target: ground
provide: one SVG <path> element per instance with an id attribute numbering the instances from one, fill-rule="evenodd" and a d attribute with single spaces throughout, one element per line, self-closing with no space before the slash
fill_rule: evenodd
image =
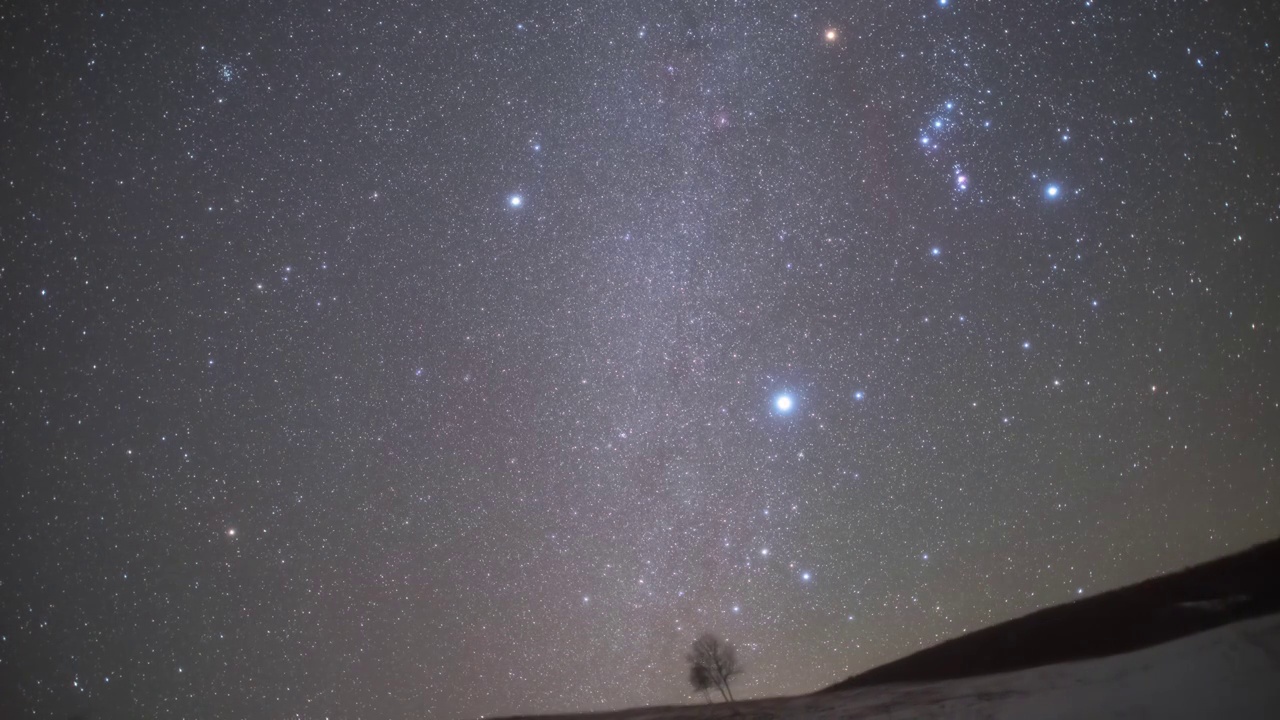
<path id="1" fill-rule="evenodd" d="M 1135 652 L 1098 659 L 1060 664 L 995 675 L 927 683 L 899 683 L 802 696 L 724 704 L 635 709 L 611 713 L 554 717 L 600 720 L 686 720 L 786 718 L 812 720 L 891 718 L 895 720 L 966 718 L 997 720 L 1046 720 L 1080 718 L 1099 720 L 1143 718 L 1178 719 L 1222 718 L 1270 720 L 1280 716 L 1280 613 L 1234 623 Z"/>

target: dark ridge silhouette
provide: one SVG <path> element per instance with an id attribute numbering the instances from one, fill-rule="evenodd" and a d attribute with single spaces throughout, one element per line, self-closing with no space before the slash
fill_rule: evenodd
<path id="1" fill-rule="evenodd" d="M 1141 649 L 1237 621 L 1280 611 L 1280 538 L 1235 554 L 1088 598 L 1053 607 L 958 637 L 854 676 L 818 692 L 823 693 L 891 683 L 927 682 L 995 674 L 1059 663 L 1097 658 Z"/>

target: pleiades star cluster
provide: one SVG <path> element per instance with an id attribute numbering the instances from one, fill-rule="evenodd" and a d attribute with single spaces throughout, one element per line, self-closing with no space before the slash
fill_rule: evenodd
<path id="1" fill-rule="evenodd" d="M 1242 548 L 1280 533 L 1277 323 L 1280 319 L 1279 6 L 1272 2 L 971 0 L 518 2 L 12 3 L 0 10 L 0 476 L 0 702 L 7 717 L 178 718 L 460 718 L 692 701 L 682 654 L 700 631 L 713 630 L 736 645 L 747 670 L 734 687 L 738 698 L 810 691 L 951 636 Z"/>

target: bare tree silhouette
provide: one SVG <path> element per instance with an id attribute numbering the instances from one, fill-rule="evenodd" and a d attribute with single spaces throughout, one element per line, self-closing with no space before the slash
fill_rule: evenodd
<path id="1" fill-rule="evenodd" d="M 731 678 L 742 673 L 743 669 L 737 659 L 734 647 L 711 632 L 704 632 L 694 642 L 690 653 L 685 656 L 690 665 L 690 681 L 697 690 L 699 682 L 705 681 L 708 687 L 714 686 L 726 701 L 734 701 L 730 685 Z"/>
<path id="2" fill-rule="evenodd" d="M 690 665 L 689 681 L 694 691 L 702 693 L 706 702 L 710 705 L 711 701 L 709 693 L 709 688 L 713 685 L 709 672 L 702 665 Z"/>

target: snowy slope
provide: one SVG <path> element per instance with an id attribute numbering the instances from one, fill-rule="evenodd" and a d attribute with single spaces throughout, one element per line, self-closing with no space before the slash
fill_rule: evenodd
<path id="1" fill-rule="evenodd" d="M 833 720 L 837 718 L 891 718 L 901 720 L 928 718 L 964 718 L 1039 720 L 1074 718 L 1113 720 L 1143 718 L 1217 718 L 1273 720 L 1280 718 L 1280 615 L 1271 615 L 1233 624 L 1135 652 L 1093 660 L 1042 667 L 1003 674 L 930 683 L 877 686 L 823 694 L 718 705 L 637 709 L 589 716 L 594 720 L 705 720 L 715 718 L 784 718 Z"/>

